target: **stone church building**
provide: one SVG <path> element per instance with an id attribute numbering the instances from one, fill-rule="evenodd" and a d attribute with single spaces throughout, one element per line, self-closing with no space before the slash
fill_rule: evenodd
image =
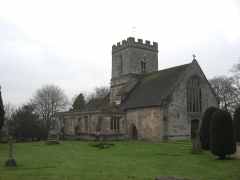
<path id="1" fill-rule="evenodd" d="M 158 70 L 158 45 L 156 42 L 144 41 L 141 39 L 136 40 L 130 37 L 112 46 L 112 72 L 110 94 L 106 97 L 93 104 L 89 103 L 84 111 L 72 111 L 59 113 L 59 116 L 62 120 L 64 125 L 63 129 L 65 136 L 75 136 L 81 139 L 93 139 L 100 135 L 104 138 L 115 139 L 123 138 L 152 140 L 175 139 L 185 139 L 190 138 L 192 131 L 195 131 L 199 126 L 203 112 L 210 106 L 218 107 L 218 100 L 208 81 L 195 58 L 190 63 L 165 69 Z"/>

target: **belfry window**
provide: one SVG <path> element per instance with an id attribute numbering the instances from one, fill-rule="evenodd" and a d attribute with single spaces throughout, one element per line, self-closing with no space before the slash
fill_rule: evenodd
<path id="1" fill-rule="evenodd" d="M 119 73 L 122 74 L 123 72 L 123 59 L 121 54 L 119 57 Z"/>
<path id="2" fill-rule="evenodd" d="M 144 59 L 142 60 L 141 61 L 141 71 L 142 73 L 146 72 L 146 60 Z"/>
<path id="3" fill-rule="evenodd" d="M 190 78 L 187 84 L 187 112 L 201 112 L 202 110 L 202 94 L 200 84 L 200 79 L 196 76 Z"/>

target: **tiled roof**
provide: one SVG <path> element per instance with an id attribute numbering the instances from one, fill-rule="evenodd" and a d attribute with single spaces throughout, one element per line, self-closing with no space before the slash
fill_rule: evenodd
<path id="1" fill-rule="evenodd" d="M 144 75 L 143 77 L 133 90 L 132 90 L 122 104 L 122 108 L 124 109 L 128 109 L 141 107 L 156 106 L 160 106 L 165 99 L 170 95 L 175 84 L 180 76 L 186 69 L 190 64 L 185 64 L 183 65 L 182 65 L 166 69 L 151 73 Z"/>

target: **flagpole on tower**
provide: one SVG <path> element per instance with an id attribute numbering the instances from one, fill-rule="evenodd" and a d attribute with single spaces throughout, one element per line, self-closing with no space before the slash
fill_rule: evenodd
<path id="1" fill-rule="evenodd" d="M 132 29 L 131 36 L 134 37 L 136 36 L 136 26 L 132 26 Z"/>

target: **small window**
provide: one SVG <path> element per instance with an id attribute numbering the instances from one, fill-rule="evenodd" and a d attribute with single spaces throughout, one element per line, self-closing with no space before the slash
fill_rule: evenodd
<path id="1" fill-rule="evenodd" d="M 113 116 L 111 119 L 110 126 L 111 130 L 115 132 L 119 132 L 120 130 L 120 117 L 118 116 Z"/>
<path id="2" fill-rule="evenodd" d="M 72 119 L 71 122 L 71 127 L 74 128 L 74 119 Z"/>
<path id="3" fill-rule="evenodd" d="M 78 123 L 81 123 L 81 118 L 82 117 L 78 118 Z"/>
<path id="4" fill-rule="evenodd" d="M 103 118 L 101 117 L 99 117 L 96 125 L 96 131 L 99 132 L 102 130 L 102 124 Z"/>
<path id="5" fill-rule="evenodd" d="M 89 121 L 88 123 L 89 119 L 88 121 L 88 116 L 84 116 L 84 120 L 85 130 L 87 133 L 89 130 Z"/>
<path id="6" fill-rule="evenodd" d="M 77 122 L 78 131 L 81 131 L 82 123 L 82 119 L 80 118 L 82 117 L 78 118 L 78 124 Z"/>

